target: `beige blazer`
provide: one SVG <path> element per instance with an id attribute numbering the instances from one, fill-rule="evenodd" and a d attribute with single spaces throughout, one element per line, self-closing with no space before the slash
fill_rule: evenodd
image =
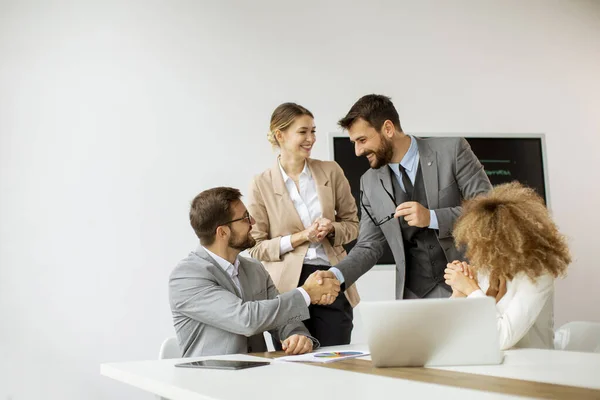
<path id="1" fill-rule="evenodd" d="M 280 241 L 282 237 L 301 231 L 305 229 L 286 188 L 278 163 L 277 161 L 273 167 L 254 177 L 250 187 L 248 209 L 256 221 L 251 234 L 258 243 L 249 250 L 252 257 L 262 261 L 278 290 L 283 293 L 293 290 L 298 284 L 304 259 L 310 243 L 305 243 L 280 257 Z M 347 255 L 342 245 L 358 238 L 358 220 L 356 204 L 351 192 L 350 186 L 341 168 L 336 162 L 308 159 L 308 166 L 315 181 L 318 196 L 321 204 L 323 217 L 331 220 L 335 228 L 335 236 L 321 242 L 332 266 L 341 261 Z M 345 293 L 352 307 L 356 306 L 360 300 L 356 287 L 352 285 L 346 289 Z"/>

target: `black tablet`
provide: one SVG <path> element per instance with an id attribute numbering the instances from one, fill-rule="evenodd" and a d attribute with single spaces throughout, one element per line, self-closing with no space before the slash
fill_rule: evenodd
<path id="1" fill-rule="evenodd" d="M 269 365 L 271 362 L 247 361 L 223 360 L 203 360 L 201 361 L 196 361 L 180 364 L 175 364 L 176 367 L 193 368 L 223 369 L 230 370 L 244 369 L 249 368 L 262 366 Z"/>

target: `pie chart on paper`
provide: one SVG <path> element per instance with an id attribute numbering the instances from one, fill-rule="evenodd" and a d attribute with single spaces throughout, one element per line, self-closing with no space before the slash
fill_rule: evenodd
<path id="1" fill-rule="evenodd" d="M 355 356 L 360 355 L 364 355 L 364 353 L 363 352 L 353 351 L 340 351 L 338 352 L 328 352 L 318 353 L 314 354 L 314 357 L 319 358 L 338 358 Z"/>

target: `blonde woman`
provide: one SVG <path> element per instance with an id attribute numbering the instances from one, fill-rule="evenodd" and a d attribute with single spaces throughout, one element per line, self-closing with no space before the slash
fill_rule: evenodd
<path id="1" fill-rule="evenodd" d="M 495 187 L 492 191 L 466 202 L 463 211 L 454 228 L 454 237 L 458 246 L 466 246 L 466 255 L 472 265 L 456 262 L 448 265 L 445 274 L 446 283 L 453 288 L 453 297 L 474 297 L 491 296 L 496 299 L 497 321 L 501 349 L 514 347 L 541 348 L 553 348 L 553 298 L 555 278 L 564 275 L 572 259 L 565 239 L 558 230 L 542 200 L 533 190 L 514 182 Z"/>
<path id="2" fill-rule="evenodd" d="M 283 293 L 302 285 L 305 279 L 316 270 L 327 270 L 345 257 L 346 253 L 342 245 L 356 239 L 358 232 L 357 208 L 348 181 L 339 165 L 331 161 L 322 161 L 309 158 L 316 139 L 314 117 L 310 111 L 296 103 L 284 103 L 276 108 L 271 117 L 269 141 L 280 153 L 272 167 L 254 178 L 249 191 L 249 211 L 256 221 L 251 233 L 257 243 L 250 251 L 251 256 L 263 262 L 279 291 Z M 350 344 L 353 321 L 352 308 L 358 304 L 360 298 L 353 284 L 330 305 L 313 304 L 309 307 L 310 319 L 304 321 L 307 328 L 322 346 Z"/>

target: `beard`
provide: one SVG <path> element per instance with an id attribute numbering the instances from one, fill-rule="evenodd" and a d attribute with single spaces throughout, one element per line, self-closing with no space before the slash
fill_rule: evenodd
<path id="1" fill-rule="evenodd" d="M 392 159 L 393 155 L 393 148 L 392 141 L 381 135 L 381 145 L 377 150 L 366 152 L 363 156 L 367 156 L 371 154 L 375 154 L 375 159 L 372 161 L 369 160 L 369 164 L 372 169 L 377 169 L 381 167 L 390 163 Z"/>
<path id="2" fill-rule="evenodd" d="M 252 247 L 256 244 L 256 240 L 250 235 L 250 231 L 245 235 L 238 235 L 232 231 L 232 235 L 229 239 L 228 246 L 231 248 L 242 251 Z"/>

